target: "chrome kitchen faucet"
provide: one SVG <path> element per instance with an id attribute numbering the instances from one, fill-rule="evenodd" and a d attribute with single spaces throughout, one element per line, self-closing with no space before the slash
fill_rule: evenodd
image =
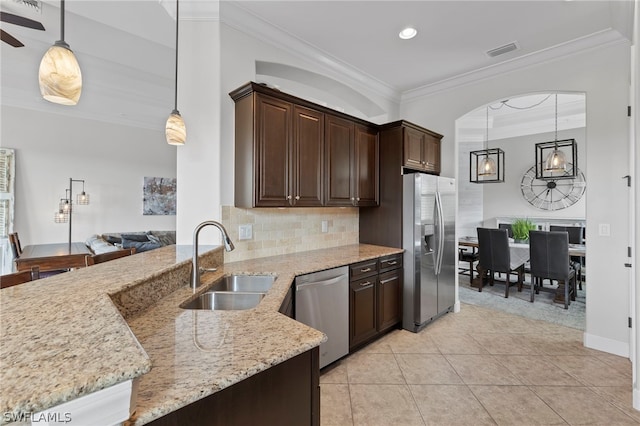
<path id="1" fill-rule="evenodd" d="M 192 264 L 191 285 L 194 290 L 200 285 L 200 277 L 202 272 L 207 271 L 215 271 L 215 268 L 207 269 L 202 269 L 199 267 L 198 250 L 198 242 L 199 232 L 205 227 L 210 225 L 214 226 L 220 230 L 225 249 L 227 252 L 234 250 L 235 247 L 233 243 L 230 239 L 223 225 L 215 221 L 206 221 L 199 224 L 195 229 L 193 235 L 193 253 Z"/>

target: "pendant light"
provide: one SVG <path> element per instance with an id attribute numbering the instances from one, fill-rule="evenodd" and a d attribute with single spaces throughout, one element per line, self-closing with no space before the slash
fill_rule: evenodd
<path id="1" fill-rule="evenodd" d="M 577 145 L 575 139 L 558 140 L 558 96 L 556 92 L 555 97 L 555 130 L 554 141 L 550 142 L 536 143 L 536 179 L 553 179 L 572 178 L 576 176 L 577 172 Z M 567 156 L 561 148 L 568 149 L 571 155 L 571 159 L 567 161 Z"/>
<path id="2" fill-rule="evenodd" d="M 487 105 L 486 112 L 486 127 L 485 150 L 486 154 L 480 162 L 478 173 L 479 176 L 496 176 L 496 163 L 494 159 L 489 157 L 487 150 L 488 146 L 489 134 L 488 136 L 489 128 L 489 108 Z"/>
<path id="3" fill-rule="evenodd" d="M 485 146 L 483 150 L 473 151 L 470 154 L 470 182 L 475 183 L 491 183 L 504 182 L 504 151 L 498 148 L 488 149 L 489 133 L 489 106 L 487 106 L 486 113 L 486 125 Z"/>
<path id="4" fill-rule="evenodd" d="M 167 120 L 165 131 L 167 143 L 171 145 L 184 145 L 186 140 L 186 125 L 177 108 L 177 96 L 178 74 L 178 44 L 179 22 L 179 1 L 176 0 L 176 45 L 175 49 L 176 53 L 175 62 L 175 74 L 174 97 L 175 102 L 174 104 L 174 108 Z"/>
<path id="5" fill-rule="evenodd" d="M 80 98 L 82 87 L 82 77 L 79 65 L 74 55 L 69 46 L 64 40 L 65 22 L 65 0 L 61 0 L 60 14 L 61 28 L 61 33 L 60 40 L 56 41 L 48 50 L 42 58 L 39 69 L 39 81 L 40 91 L 44 99 L 51 102 L 66 105 L 76 105 Z"/>

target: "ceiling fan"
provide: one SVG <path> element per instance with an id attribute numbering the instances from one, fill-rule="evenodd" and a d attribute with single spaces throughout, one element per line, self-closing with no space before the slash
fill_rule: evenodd
<path id="1" fill-rule="evenodd" d="M 32 29 L 40 30 L 44 31 L 45 29 L 43 25 L 39 22 L 31 19 L 5 12 L 0 12 L 0 21 L 12 24 L 21 26 Z M 2 29 L 0 29 L 0 39 L 4 42 L 14 47 L 20 47 L 24 46 L 24 44 L 11 35 L 6 32 Z"/>

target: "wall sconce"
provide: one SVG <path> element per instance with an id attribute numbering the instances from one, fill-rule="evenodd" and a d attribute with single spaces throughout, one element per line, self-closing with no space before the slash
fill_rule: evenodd
<path id="1" fill-rule="evenodd" d="M 58 212 L 55 213 L 54 219 L 55 223 L 69 223 L 68 236 L 69 249 L 71 248 L 72 238 L 72 224 L 73 202 L 73 182 L 82 182 L 83 188 L 81 193 L 77 197 L 77 205 L 89 205 L 89 196 L 85 191 L 84 186 L 85 180 L 78 180 L 71 178 L 69 180 L 69 188 L 64 190 L 66 198 L 61 199 L 59 205 Z"/>

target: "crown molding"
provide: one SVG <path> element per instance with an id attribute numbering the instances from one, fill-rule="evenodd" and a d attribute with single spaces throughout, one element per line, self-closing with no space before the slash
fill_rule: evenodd
<path id="1" fill-rule="evenodd" d="M 221 22 L 237 30 L 273 45 L 293 55 L 315 64 L 330 73 L 332 77 L 343 81 L 350 86 L 368 90 L 389 101 L 399 104 L 400 100 L 400 92 L 389 85 L 358 69 L 334 57 L 315 46 L 272 24 L 242 7 L 241 2 L 235 1 L 224 1 L 220 15 Z"/>
<path id="2" fill-rule="evenodd" d="M 199 21 L 220 21 L 220 4 L 219 0 L 183 0 L 180 4 L 180 20 Z M 175 0 L 158 0 L 161 5 L 166 11 L 171 18 L 175 20 L 176 12 Z"/>
<path id="3" fill-rule="evenodd" d="M 401 102 L 410 102 L 461 86 L 470 84 L 503 74 L 535 65 L 539 65 L 584 52 L 593 49 L 612 46 L 623 42 L 630 43 L 627 39 L 617 31 L 612 29 L 602 31 L 526 55 L 446 79 L 403 92 L 401 96 Z"/>

